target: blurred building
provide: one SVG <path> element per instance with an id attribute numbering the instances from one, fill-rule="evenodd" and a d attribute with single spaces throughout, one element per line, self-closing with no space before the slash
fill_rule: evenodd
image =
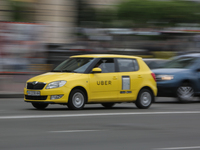
<path id="1" fill-rule="evenodd" d="M 10 7 L 7 1 L 3 0 L 0 0 L 0 21 L 10 21 L 10 12 L 7 10 L 10 10 Z"/>
<path id="2" fill-rule="evenodd" d="M 32 22 L 37 23 L 41 23 L 47 27 L 44 30 L 45 43 L 70 43 L 72 42 L 76 39 L 73 33 L 74 33 L 76 20 L 77 15 L 76 0 L 10 0 L 11 2 L 15 2 L 17 1 L 29 3 L 32 7 L 34 12 L 32 13 L 34 16 Z M 11 21 L 11 13 L 14 13 L 10 6 L 9 5 L 9 1 L 7 0 L 0 0 L 0 21 Z M 98 8 L 117 5 L 116 4 L 122 0 L 86 0 L 84 1 L 93 7 Z"/>
<path id="3" fill-rule="evenodd" d="M 73 42 L 75 37 L 74 38 L 73 32 L 74 34 L 74 24 L 76 20 L 76 10 L 74 1 L 70 0 L 38 0 L 38 2 L 36 4 L 36 22 L 45 24 L 46 25 L 45 36 L 48 41 L 45 42 L 50 43 L 69 43 Z"/>
<path id="4" fill-rule="evenodd" d="M 45 43 L 70 43 L 74 40 L 73 31 L 75 25 L 74 25 L 76 18 L 76 10 L 74 1 L 70 0 L 10 0 L 14 2 L 16 1 L 25 2 L 30 5 L 33 9 L 32 14 L 33 15 L 31 23 L 39 23 L 44 25 L 45 26 L 44 31 Z M 0 21 L 2 22 L 8 21 L 12 21 L 11 18 L 11 13 L 15 13 L 9 5 L 9 1 L 7 0 L 0 0 Z M 26 13 L 28 12 L 23 12 Z"/>

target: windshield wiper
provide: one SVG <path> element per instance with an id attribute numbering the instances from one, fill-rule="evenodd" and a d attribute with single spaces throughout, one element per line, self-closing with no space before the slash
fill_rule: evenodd
<path id="1" fill-rule="evenodd" d="M 52 72 L 62 72 L 59 70 L 51 70 L 53 71 L 49 71 Z"/>
<path id="2" fill-rule="evenodd" d="M 53 70 L 50 72 L 71 72 L 73 71 L 67 70 Z"/>
<path id="3" fill-rule="evenodd" d="M 61 72 L 67 72 L 78 73 L 76 71 L 70 70 L 61 70 Z"/>

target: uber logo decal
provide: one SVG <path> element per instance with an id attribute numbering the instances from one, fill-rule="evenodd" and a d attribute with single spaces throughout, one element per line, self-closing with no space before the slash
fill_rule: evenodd
<path id="1" fill-rule="evenodd" d="M 97 85 L 111 85 L 111 81 L 97 81 Z"/>

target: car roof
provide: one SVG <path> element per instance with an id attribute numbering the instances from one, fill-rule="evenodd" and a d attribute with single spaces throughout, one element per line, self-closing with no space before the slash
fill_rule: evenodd
<path id="1" fill-rule="evenodd" d="M 111 54 L 85 54 L 83 55 L 75 55 L 70 57 L 70 58 L 81 57 L 85 57 L 92 58 L 90 57 L 95 58 L 140 58 L 142 57 L 135 56 L 129 55 L 131 56 L 127 55 L 123 55 Z"/>

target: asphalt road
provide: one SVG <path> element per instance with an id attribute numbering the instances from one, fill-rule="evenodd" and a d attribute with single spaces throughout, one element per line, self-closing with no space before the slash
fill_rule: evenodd
<path id="1" fill-rule="evenodd" d="M 184 104 L 178 103 L 173 99 L 161 98 L 157 98 L 156 102 L 150 108 L 145 110 L 137 109 L 134 104 L 118 104 L 112 109 L 104 109 L 100 104 L 92 105 L 86 105 L 84 110 L 78 111 L 71 111 L 66 106 L 58 105 L 51 105 L 45 110 L 37 110 L 32 107 L 30 103 L 25 103 L 20 97 L 15 99 L 0 99 L 0 150 L 200 150 L 200 102 L 195 102 Z"/>

